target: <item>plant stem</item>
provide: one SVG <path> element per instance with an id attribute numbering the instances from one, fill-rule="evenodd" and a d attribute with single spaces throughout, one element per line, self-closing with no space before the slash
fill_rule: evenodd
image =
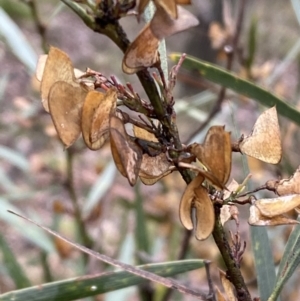
<path id="1" fill-rule="evenodd" d="M 252 301 L 251 297 L 240 270 L 240 268 L 233 255 L 227 238 L 223 227 L 220 220 L 220 208 L 215 207 L 215 211 L 216 219 L 214 229 L 212 234 L 217 245 L 219 249 L 225 264 L 227 268 L 227 275 L 228 279 L 232 282 L 235 287 L 238 301 Z"/>

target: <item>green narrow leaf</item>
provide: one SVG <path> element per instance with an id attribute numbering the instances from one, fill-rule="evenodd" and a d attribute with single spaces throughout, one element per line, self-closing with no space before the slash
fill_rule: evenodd
<path id="1" fill-rule="evenodd" d="M 273 290 L 275 283 L 276 276 L 275 274 L 275 270 L 271 248 L 266 228 L 264 227 L 260 227 L 250 226 L 251 232 L 252 247 L 254 255 L 256 272 L 257 276 L 259 292 L 260 300 L 263 301 L 267 301 Z"/>
<path id="2" fill-rule="evenodd" d="M 0 248 L 2 252 L 2 257 L 3 263 L 15 284 L 18 289 L 19 289 L 31 286 L 31 284 L 29 280 L 17 260 L 2 234 L 0 232 Z"/>
<path id="3" fill-rule="evenodd" d="M 63 301 L 74 300 L 94 295 L 101 294 L 134 285 L 145 283 L 147 280 L 144 279 L 125 271 L 121 271 L 119 272 L 107 273 L 94 276 L 86 276 L 55 282 L 49 283 L 7 293 L 0 295 L 0 301 L 23 301 L 27 300 L 36 301 L 50 301 L 48 300 Z M 151 264 L 139 266 L 140 269 L 146 270 L 164 277 L 169 277 L 178 274 L 204 267 L 204 260 L 183 260 L 181 261 L 168 262 L 157 264 Z"/>
<path id="4" fill-rule="evenodd" d="M 239 77 L 233 73 L 227 71 L 217 66 L 202 60 L 189 56 L 187 56 L 183 63 L 183 67 L 192 70 L 198 70 L 202 76 L 206 79 L 230 89 L 234 90 L 236 92 L 246 96 L 253 99 L 263 105 L 269 107 L 276 105 L 278 113 L 294 122 L 298 125 L 300 125 L 300 112 L 294 107 L 288 104 L 287 101 L 280 98 L 259 86 L 249 81 L 243 79 Z M 169 56 L 173 61 L 177 62 L 182 54 L 174 53 Z"/>
<path id="5" fill-rule="evenodd" d="M 256 48 L 256 44 L 257 28 L 257 21 L 256 17 L 253 17 L 251 21 L 251 24 L 248 35 L 248 56 L 246 60 L 246 66 L 248 70 L 250 70 L 252 66 L 254 60 Z"/>
<path id="6" fill-rule="evenodd" d="M 143 200 L 139 190 L 139 185 L 137 185 L 135 190 L 136 194 L 135 203 L 136 223 L 135 235 L 136 241 L 137 251 L 142 251 L 148 254 L 150 253 L 150 247 L 148 237 L 148 233 L 146 225 L 146 217 L 144 213 L 143 204 Z M 139 260 L 138 263 L 142 263 Z"/>
<path id="7" fill-rule="evenodd" d="M 280 263 L 274 290 L 268 301 L 275 301 L 278 297 L 284 285 L 287 281 L 293 274 L 296 269 L 299 265 L 300 261 L 300 226 L 296 226 L 290 236 L 284 251 L 283 257 Z M 298 217 L 298 221 L 300 221 L 300 217 Z"/>
<path id="8" fill-rule="evenodd" d="M 22 32 L 13 20 L 8 16 L 4 10 L 0 6 L 0 36 L 4 37 L 6 42 L 9 46 L 12 51 L 15 55 L 28 69 L 30 73 L 34 73 L 36 65 L 37 59 L 37 55 L 34 50 L 25 37 Z"/>

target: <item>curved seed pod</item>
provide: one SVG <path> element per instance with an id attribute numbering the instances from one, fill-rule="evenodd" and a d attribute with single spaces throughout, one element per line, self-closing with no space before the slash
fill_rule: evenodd
<path id="1" fill-rule="evenodd" d="M 192 207 L 194 206 L 195 192 L 194 192 L 196 188 L 200 187 L 204 180 L 204 177 L 200 174 L 192 180 L 187 186 L 182 196 L 180 203 L 179 210 L 179 214 L 180 220 L 184 227 L 189 230 L 192 230 L 194 226 L 192 221 L 191 214 Z"/>
<path id="2" fill-rule="evenodd" d="M 239 147 L 242 153 L 268 163 L 275 164 L 279 163 L 281 159 L 282 153 L 280 131 L 277 114 L 276 107 L 274 106 L 261 114 L 255 123 L 251 134 L 243 139 L 239 144 Z"/>
<path id="3" fill-rule="evenodd" d="M 196 210 L 196 222 L 195 235 L 198 240 L 204 240 L 208 238 L 208 237 L 212 232 L 214 227 L 215 221 L 215 214 L 213 205 L 208 195 L 207 190 L 202 186 L 200 186 L 194 190 L 195 196 L 194 202 L 194 206 Z"/>

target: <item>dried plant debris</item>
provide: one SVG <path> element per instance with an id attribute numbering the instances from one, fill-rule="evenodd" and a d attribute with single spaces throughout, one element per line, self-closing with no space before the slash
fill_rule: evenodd
<path id="1" fill-rule="evenodd" d="M 265 112 L 260 115 L 256 122 L 250 135 L 242 139 L 239 143 L 239 147 L 241 152 L 247 155 L 268 163 L 275 164 L 279 163 L 281 159 L 282 155 L 280 132 L 276 108 L 275 106 L 265 111 Z"/>

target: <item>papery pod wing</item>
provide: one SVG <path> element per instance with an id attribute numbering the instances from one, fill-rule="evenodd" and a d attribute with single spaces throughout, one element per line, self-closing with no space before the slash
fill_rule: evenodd
<path id="1" fill-rule="evenodd" d="M 212 232 L 214 227 L 215 221 L 215 214 L 213 205 L 208 195 L 207 191 L 203 186 L 199 186 L 194 190 L 195 196 L 194 202 L 194 206 L 196 210 L 196 220 L 195 235 L 198 240 L 203 240 L 207 239 Z"/>
<path id="2" fill-rule="evenodd" d="M 178 9 L 177 5 L 175 0 L 154 0 L 154 2 L 157 8 L 158 11 L 160 8 L 163 9 L 167 16 L 168 17 L 172 19 L 177 19 L 178 15 L 177 9 Z"/>
<path id="3" fill-rule="evenodd" d="M 199 23 L 198 19 L 191 13 L 187 10 L 179 6 L 178 7 L 178 18 L 175 19 L 171 17 L 165 9 L 158 7 L 150 23 L 150 27 L 153 34 L 156 38 L 160 40 L 166 38 L 170 36 L 198 25 Z"/>
<path id="4" fill-rule="evenodd" d="M 195 194 L 195 189 L 201 186 L 204 180 L 204 177 L 200 174 L 194 178 L 187 186 L 182 196 L 180 203 L 179 210 L 179 214 L 180 220 L 184 227 L 189 230 L 192 230 L 194 227 L 191 216 L 192 207 L 194 206 Z"/>
<path id="5" fill-rule="evenodd" d="M 204 149 L 203 160 L 204 165 L 208 167 L 212 174 L 224 185 L 228 180 L 230 175 L 231 169 L 231 161 L 232 153 L 231 146 L 230 133 L 225 131 L 223 126 L 212 126 L 209 130 L 205 138 L 204 145 L 203 144 Z"/>
<path id="6" fill-rule="evenodd" d="M 150 28 L 149 22 L 143 29 L 137 37 L 128 48 L 124 56 L 122 64 L 123 73 L 132 74 L 145 68 L 152 66 L 159 61 L 158 49 L 159 41 L 153 34 Z"/>
<path id="7" fill-rule="evenodd" d="M 82 113 L 81 125 L 82 129 L 83 137 L 86 144 L 91 150 L 96 150 L 102 147 L 106 141 L 109 136 L 109 126 L 110 114 L 114 111 L 116 107 L 117 93 L 112 87 L 105 94 L 101 92 L 95 91 L 90 91 L 87 95 L 84 102 Z"/>
<path id="8" fill-rule="evenodd" d="M 176 169 L 173 165 L 173 167 L 171 167 L 166 171 L 158 176 L 153 176 L 146 174 L 145 174 L 142 172 L 140 172 L 139 176 L 143 184 L 148 185 L 153 185 L 161 179 L 165 177 L 174 171 Z"/>
<path id="9" fill-rule="evenodd" d="M 113 158 L 117 167 L 121 174 L 126 176 L 131 186 L 133 186 L 136 182 L 140 168 L 142 160 L 142 151 L 140 147 L 132 141 L 126 132 L 124 125 L 121 119 L 115 116 L 111 116 L 110 121 L 110 135 L 111 147 Z"/>
<path id="10" fill-rule="evenodd" d="M 216 286 L 215 285 L 216 296 L 216 300 L 219 301 L 227 301 L 224 295 L 221 293 L 220 289 Z"/>
<path id="11" fill-rule="evenodd" d="M 282 225 L 295 224 L 299 224 L 299 222 L 295 220 L 288 218 L 283 215 L 279 215 L 271 218 L 265 216 L 261 214 L 260 210 L 254 205 L 250 205 L 250 213 L 248 221 L 249 224 L 253 226 L 273 226 Z"/>
<path id="12" fill-rule="evenodd" d="M 226 275 L 223 271 L 219 270 L 220 279 L 222 284 L 228 301 L 237 301 L 236 297 L 235 299 L 235 294 L 232 283 L 230 282 L 226 276 Z"/>
<path id="13" fill-rule="evenodd" d="M 63 143 L 66 148 L 70 146 L 76 141 L 80 134 L 81 130 L 81 115 L 83 103 L 87 93 L 87 90 L 80 86 L 76 87 L 72 86 L 72 85 L 62 81 L 54 83 L 50 90 L 49 97 L 49 106 L 50 114 L 57 132 L 60 139 Z"/>
<path id="14" fill-rule="evenodd" d="M 272 199 L 263 199 L 257 200 L 254 205 L 258 208 L 262 215 L 263 215 L 270 218 L 286 213 L 294 209 L 299 206 L 300 206 L 300 196 L 299 194 L 296 194 L 292 195 L 284 196 Z"/>
<path id="15" fill-rule="evenodd" d="M 70 59 L 66 53 L 55 47 L 51 47 L 46 61 L 42 77 L 41 86 L 41 93 L 42 103 L 46 111 L 49 112 L 48 98 L 50 90 L 54 83 L 60 81 L 65 82 L 76 87 L 79 87 L 79 83 L 76 82 L 73 65 Z"/>
<path id="16" fill-rule="evenodd" d="M 158 142 L 158 141 L 154 134 L 149 132 L 146 130 L 142 128 L 138 127 L 134 125 L 133 124 L 133 128 L 134 136 L 141 139 L 154 142 Z"/>
<path id="17" fill-rule="evenodd" d="M 279 163 L 281 159 L 282 153 L 280 131 L 277 114 L 276 108 L 275 106 L 265 111 L 265 112 L 260 115 L 256 122 L 254 126 L 251 134 L 243 139 L 239 144 L 240 151 L 247 155 L 258 159 L 268 163 L 275 164 Z"/>

